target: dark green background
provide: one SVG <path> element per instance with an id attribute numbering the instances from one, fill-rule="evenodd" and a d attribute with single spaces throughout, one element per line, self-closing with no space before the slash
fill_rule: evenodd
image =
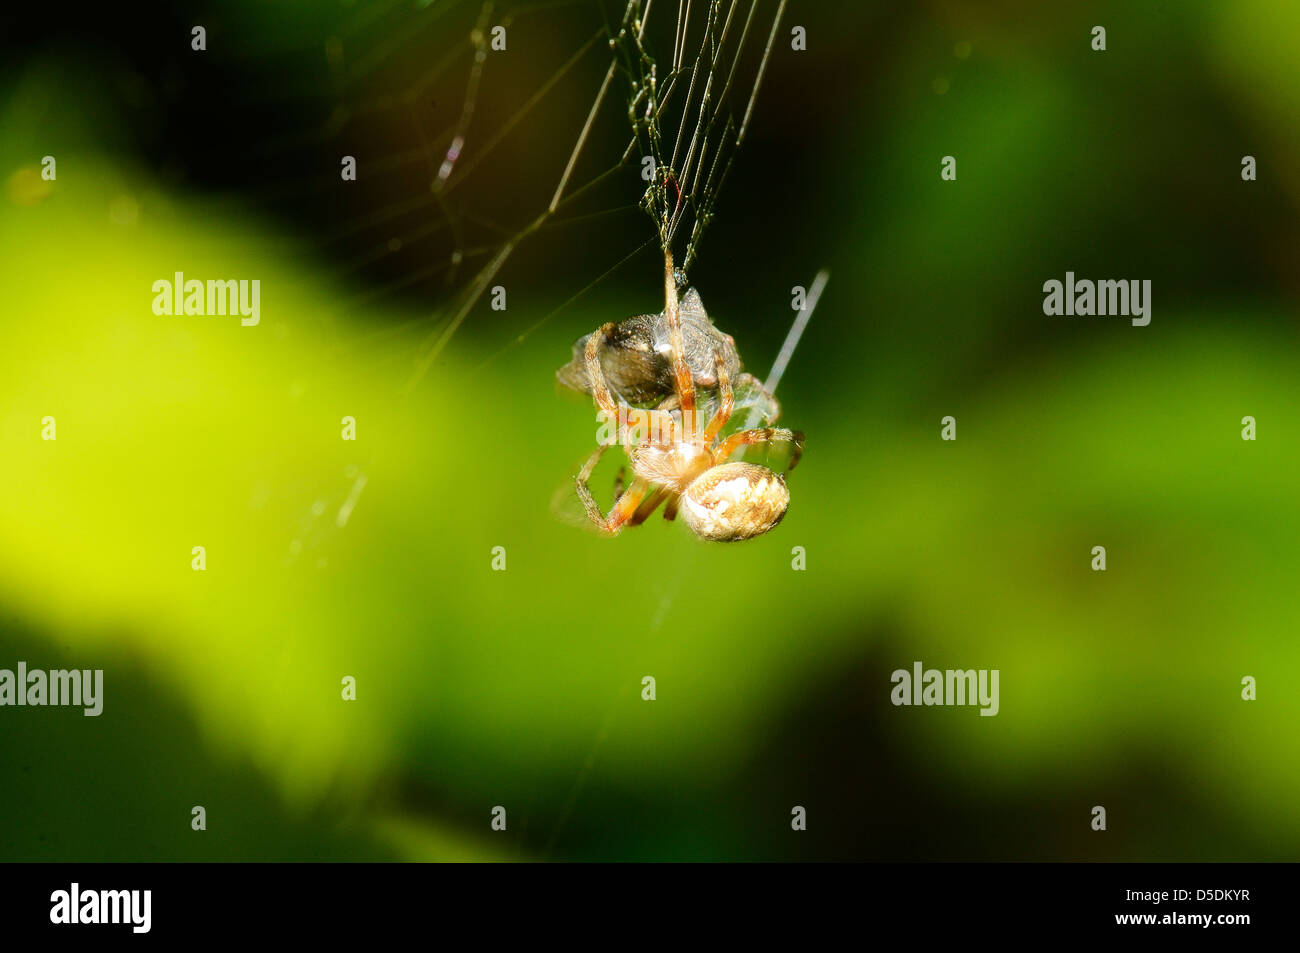
<path id="1" fill-rule="evenodd" d="M 401 387 L 479 267 L 547 205 L 608 62 L 599 42 L 560 72 L 605 21 L 595 3 L 509 7 L 508 51 L 487 62 L 458 182 L 439 207 L 428 186 L 462 107 L 479 4 L 227 3 L 11 20 L 0 62 L 4 346 L 0 348 L 0 666 L 104 668 L 105 712 L 0 708 L 0 859 L 229 859 L 1293 859 L 1300 842 L 1297 674 L 1297 199 L 1300 195 L 1300 8 L 1285 0 L 1058 4 L 1006 3 L 790 3 L 750 129 L 691 277 L 756 374 L 764 375 L 792 319 L 789 290 L 829 267 L 830 283 L 780 389 L 785 423 L 809 435 L 787 519 L 769 537 L 713 547 L 658 519 L 611 542 L 557 520 L 551 500 L 593 445 L 593 412 L 552 384 L 572 340 L 602 321 L 662 306 L 656 259 L 634 164 L 612 173 L 520 246 L 500 274 L 508 310 L 478 304 L 412 392 Z M 919 660 L 932 667 L 1000 669 L 1002 712 L 890 706 L 890 672 Z M 153 316 L 151 285 L 174 273 L 262 280 L 262 321 Z M 1152 323 L 1042 315 L 1042 282 L 1065 275 L 1152 280 Z M 575 185 L 615 168 L 628 136 L 617 82 L 575 170 Z M 650 40 L 666 53 L 677 4 L 658 2 Z M 362 473 L 367 481 L 344 528 L 334 518 Z M 358 157 L 358 182 L 338 180 L 342 154 Z M 45 154 L 59 161 L 54 184 L 33 177 Z M 188 49 L 192 24 L 207 25 L 208 52 Z M 508 808 L 508 831 L 488 830 L 493 805 Z M 1259 181 L 1240 180 L 1242 155 L 1258 158 Z M 343 415 L 358 419 L 357 443 L 338 439 Z M 942 416 L 957 417 L 958 441 L 939 441 Z M 791 806 L 807 807 L 808 831 L 790 831 Z M 58 418 L 58 441 L 39 440 L 42 416 Z M 807 52 L 788 49 L 793 25 L 807 27 Z M 207 546 L 208 571 L 190 571 L 193 545 Z M 1092 806 L 1108 808 L 1108 831 L 1090 830 Z M 1089 570 L 1094 545 L 1107 546 L 1107 572 Z M 957 157 L 957 181 L 939 180 L 942 156 Z M 339 700 L 342 676 L 357 677 L 357 701 Z M 640 701 L 642 676 L 657 677 L 658 700 Z M 489 571 L 493 546 L 507 548 L 507 572 Z M 551 78 L 550 90 L 514 124 L 520 106 Z M 207 807 L 208 830 L 190 831 L 194 804 Z M 1258 701 L 1239 699 L 1244 675 L 1258 679 Z M 1258 441 L 1240 439 L 1242 416 L 1258 419 Z M 1090 50 L 1095 24 L 1107 27 L 1108 50 Z M 791 571 L 791 547 L 806 548 L 807 571 Z"/>

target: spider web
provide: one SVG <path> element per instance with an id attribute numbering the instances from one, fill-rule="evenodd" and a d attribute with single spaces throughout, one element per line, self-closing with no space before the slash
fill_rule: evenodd
<path id="1" fill-rule="evenodd" d="M 670 68 L 663 73 L 645 45 L 638 3 L 629 3 L 629 13 L 636 9 L 635 29 L 621 28 L 615 47 L 630 82 L 629 119 L 635 133 L 635 141 L 654 162 L 643 173 L 651 181 L 640 204 L 655 224 L 661 248 L 670 254 L 681 227 L 689 221 L 691 227 L 680 267 L 687 272 L 697 256 L 702 235 L 714 216 L 719 193 L 747 131 L 785 4 L 782 0 L 775 11 L 761 59 L 750 82 L 742 117 L 738 121 L 731 95 L 754 22 L 758 4 L 751 3 L 736 34 L 738 4 L 707 3 L 698 39 L 693 35 L 691 3 L 680 3 Z M 683 138 L 688 128 L 692 130 L 689 140 Z"/>
<path id="2" fill-rule="evenodd" d="M 351 329 L 387 301 L 426 304 L 424 316 L 370 330 L 374 337 L 394 336 L 422 326 L 427 329 L 402 380 L 409 392 L 438 360 L 512 259 L 548 235 L 619 218 L 624 231 L 608 246 L 616 252 L 586 274 L 566 274 L 569 296 L 501 345 L 515 347 L 656 242 L 687 271 L 693 265 L 755 108 L 786 0 L 576 0 L 515 4 L 383 0 L 348 12 L 316 33 L 295 29 L 292 46 L 244 50 L 241 60 L 275 65 L 254 92 L 261 108 L 303 117 L 302 124 L 253 144 L 240 159 L 292 170 L 295 178 L 253 190 L 263 204 L 319 205 L 321 212 L 313 241 L 344 288 L 333 309 L 344 348 L 358 340 Z M 340 190 L 337 173 L 320 157 L 358 152 L 358 179 Z M 554 146 L 545 156 L 528 151 L 548 110 L 560 116 L 545 133 Z M 652 221 L 643 241 L 628 241 L 628 219 L 639 207 Z M 517 46 L 493 47 L 498 28 Z M 540 52 L 541 37 L 554 41 Z"/>
<path id="3" fill-rule="evenodd" d="M 412 392 L 471 318 L 485 311 L 484 297 L 523 250 L 529 264 L 565 230 L 594 228 L 612 219 L 622 228 L 589 273 L 567 264 L 555 284 L 568 292 L 563 300 L 489 346 L 484 365 L 519 345 L 611 275 L 657 244 L 688 269 L 694 262 L 753 113 L 785 2 L 726 0 L 562 0 L 536 4 L 436 3 L 421 7 L 390 0 L 351 10 L 314 36 L 294 31 L 294 49 L 270 47 L 244 53 L 247 60 L 274 62 L 275 86 L 264 105 L 278 116 L 302 114 L 303 123 L 253 145 L 244 159 L 290 169 L 315 168 L 323 171 L 263 188 L 254 196 L 265 204 L 320 205 L 321 223 L 312 241 L 343 291 L 333 300 L 331 328 L 339 350 L 353 352 L 362 341 L 423 333 L 406 366 L 395 369 L 403 395 Z M 328 502 L 336 529 L 344 526 L 365 483 L 365 472 L 354 472 L 341 499 Z M 340 189 L 338 171 L 320 158 L 359 151 L 357 180 Z M 292 548 L 300 552 L 329 522 L 317 505 Z M 389 304 L 406 307 L 415 316 L 377 326 L 369 316 Z M 544 154 L 526 153 L 544 120 L 555 147 Z M 515 49 L 547 33 L 555 37 L 542 56 L 532 44 L 522 59 Z M 645 213 L 651 221 L 639 242 L 634 218 Z M 505 52 L 492 47 L 498 27 L 508 39 Z M 286 56 L 301 66 L 284 81 Z"/>
<path id="4" fill-rule="evenodd" d="M 607 23 L 604 32 L 613 55 L 547 206 L 502 244 L 463 291 L 446 321 L 427 338 L 408 387 L 414 386 L 440 354 L 518 246 L 627 165 L 641 151 L 647 186 L 639 204 L 652 218 L 661 250 L 670 255 L 680 228 L 689 221 L 690 231 L 682 266 L 685 271 L 694 262 L 703 233 L 713 216 L 718 194 L 745 135 L 786 0 L 778 2 L 762 57 L 749 84 L 743 118 L 737 121 L 731 94 L 759 3 L 751 0 L 738 37 L 732 32 L 740 2 L 707 1 L 698 38 L 692 33 L 692 0 L 679 0 L 672 44 L 672 66 L 663 76 L 645 41 L 654 0 L 628 0 L 617 23 Z M 611 97 L 611 90 L 618 76 L 625 80 L 627 118 L 634 135 L 616 163 L 580 185 L 573 184 L 574 171 L 598 115 Z M 489 3 L 472 37 L 477 49 L 462 118 L 443 157 L 433 188 L 439 195 L 460 157 L 486 59 L 483 26 L 492 8 Z M 519 336 L 515 343 L 527 337 L 645 247 L 642 243 Z M 675 122 L 677 133 L 669 154 L 664 132 Z M 482 148 L 488 152 L 500 142 L 509 126 Z M 715 79 L 725 67 L 726 79 L 715 90 Z M 600 36 L 599 32 L 574 57 L 581 56 Z M 467 176 L 476 164 L 472 158 L 460 175 Z M 688 141 L 682 138 L 687 127 L 694 128 Z M 524 112 L 536 103 L 536 97 L 524 105 Z"/>

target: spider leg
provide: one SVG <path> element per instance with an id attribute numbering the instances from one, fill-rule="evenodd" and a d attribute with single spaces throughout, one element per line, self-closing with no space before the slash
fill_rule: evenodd
<path id="1" fill-rule="evenodd" d="M 664 445 L 673 443 L 676 439 L 676 421 L 673 416 L 673 411 L 680 411 L 680 398 L 675 393 L 665 398 L 652 410 L 630 412 L 629 417 L 641 412 L 648 425 L 646 436 L 649 442 Z"/>
<path id="2" fill-rule="evenodd" d="M 732 415 L 734 404 L 734 396 L 730 378 L 725 366 L 725 358 L 720 352 L 714 355 L 720 398 L 720 404 L 719 408 L 706 428 L 704 436 L 706 444 L 711 445 Z"/>
<path id="3" fill-rule="evenodd" d="M 663 399 L 656 409 L 660 411 L 670 412 L 674 410 L 680 409 L 680 401 L 677 395 L 673 394 Z"/>
<path id="4" fill-rule="evenodd" d="M 615 326 L 614 322 L 608 322 L 591 335 L 588 339 L 585 352 L 585 362 L 592 394 L 598 409 L 612 421 L 618 421 L 618 408 L 611 396 L 603 374 L 599 358 L 599 349 Z"/>
<path id="5" fill-rule="evenodd" d="M 577 487 L 578 493 L 584 504 L 589 516 L 592 514 L 594 505 L 595 511 L 599 515 L 599 507 L 595 505 L 588 484 L 594 469 L 610 446 L 606 444 L 599 444 L 575 477 L 575 483 Z"/>
<path id="6" fill-rule="evenodd" d="M 667 487 L 659 487 L 643 501 L 628 521 L 627 526 L 638 526 L 650 517 L 653 513 L 671 492 Z"/>
<path id="7" fill-rule="evenodd" d="M 685 439 L 689 439 L 695 433 L 695 395 L 693 379 L 685 358 L 682 326 L 671 252 L 665 251 L 665 313 L 667 322 L 676 393 L 679 399 Z M 591 354 L 590 341 L 587 352 Z"/>
<path id="8" fill-rule="evenodd" d="M 624 491 L 625 485 L 625 474 L 626 470 L 625 466 L 621 466 L 615 475 L 614 484 L 613 498 L 615 502 L 619 499 Z"/>
<path id="9" fill-rule="evenodd" d="M 590 476 L 609 446 L 603 444 L 598 446 L 575 477 L 575 486 L 589 518 L 601 530 L 611 535 L 616 534 L 638 509 L 649 488 L 649 482 L 639 477 L 616 500 L 608 518 L 603 515 L 589 487 Z"/>
<path id="10" fill-rule="evenodd" d="M 599 507 L 585 482 L 576 481 L 579 495 L 592 522 L 602 531 L 610 535 L 617 534 L 635 514 L 645 496 L 649 486 L 648 481 L 638 478 L 620 497 L 613 507 L 608 518 L 601 514 Z"/>
<path id="11" fill-rule="evenodd" d="M 675 495 L 669 500 L 664 509 L 663 516 L 666 521 L 673 521 L 676 517 L 680 501 L 680 495 Z"/>
<path id="12" fill-rule="evenodd" d="M 738 432 L 727 438 L 714 453 L 718 463 L 722 463 L 736 450 L 743 446 L 781 441 L 788 441 L 791 445 L 791 456 L 787 470 L 793 470 L 801 458 L 804 442 L 804 436 L 802 432 L 779 428 L 763 428 Z"/>

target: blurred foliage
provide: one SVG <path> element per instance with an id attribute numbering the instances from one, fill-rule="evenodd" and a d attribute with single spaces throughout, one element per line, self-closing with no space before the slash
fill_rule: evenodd
<path id="1" fill-rule="evenodd" d="M 574 338 L 610 318 L 655 306 L 652 255 L 549 318 L 550 306 L 597 277 L 582 236 L 540 238 L 521 250 L 507 317 L 481 303 L 419 386 L 403 394 L 431 320 L 416 298 L 378 298 L 359 318 L 339 304 L 365 291 L 281 211 L 168 177 L 137 156 L 114 92 L 56 50 L 8 71 L 0 150 L 6 336 L 0 366 L 0 666 L 105 668 L 105 714 L 33 709 L 0 711 L 0 855 L 14 859 L 500 859 L 597 858 L 1286 859 L 1300 847 L 1296 472 L 1300 472 L 1295 285 L 1300 9 L 1279 0 L 1061 8 L 1027 3 L 791 6 L 790 22 L 809 25 L 810 52 L 778 56 L 695 276 L 711 313 L 761 375 L 787 326 L 789 288 L 828 264 L 833 278 L 783 385 L 784 422 L 809 434 L 786 521 L 767 538 L 713 547 L 660 520 L 608 542 L 556 520 L 550 500 L 593 446 L 594 418 L 584 401 L 555 396 L 552 378 Z M 1001 670 L 1001 714 L 889 706 L 889 672 L 912 664 Z M 1041 283 L 1064 274 L 1153 279 L 1153 323 L 1042 316 Z M 152 315 L 151 283 L 174 273 L 262 280 L 262 321 Z M 248 3 L 223 28 L 292 32 L 285 18 Z M 422 55 L 385 20 L 365 38 L 402 63 Z M 572 124 L 591 101 L 577 93 L 549 115 Z M 1111 831 L 1094 838 L 1086 827 L 1092 805 L 1107 805 Z M 645 240 L 646 222 L 624 219 L 623 253 Z M 789 834 L 791 805 L 808 806 L 810 831 Z M 1259 157 L 1260 182 L 1240 182 L 1240 155 Z M 1087 49 L 1093 22 L 1108 25 L 1107 53 Z M 208 832 L 188 830 L 192 804 L 208 806 Z M 508 807 L 509 832 L 488 831 L 490 808 Z M 958 182 L 939 181 L 939 158 L 958 156 Z M 1108 572 L 1089 572 L 1090 547 L 1107 546 Z M 56 154 L 58 181 L 41 184 L 38 162 Z M 958 442 L 937 439 L 943 415 L 957 416 Z M 1259 701 L 1238 699 L 1245 674 L 1259 678 Z M 1259 419 L 1258 442 L 1239 439 L 1244 414 Z M 639 700 L 644 674 L 657 677 L 658 701 Z M 357 418 L 358 441 L 339 440 L 342 416 Z M 342 676 L 357 677 L 357 702 L 340 701 Z M 507 548 L 507 572 L 489 571 L 493 546 Z M 807 548 L 808 571 L 790 571 L 794 545 Z M 39 439 L 43 416 L 57 417 L 58 440 Z M 189 568 L 194 545 L 207 547 L 207 572 Z"/>

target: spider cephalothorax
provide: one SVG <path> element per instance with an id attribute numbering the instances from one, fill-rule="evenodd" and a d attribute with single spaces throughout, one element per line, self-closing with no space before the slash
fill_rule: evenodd
<path id="1" fill-rule="evenodd" d="M 631 430 L 619 426 L 619 442 L 625 447 L 634 476 L 632 484 L 619 495 L 608 517 L 602 515 L 587 482 L 609 444 L 600 445 L 576 477 L 577 491 L 592 522 L 603 531 L 614 535 L 626 525 L 640 525 L 660 504 L 665 504 L 665 518 L 673 519 L 680 508 L 687 525 L 701 538 L 713 541 L 739 541 L 766 533 L 782 520 L 790 499 L 784 476 L 760 465 L 726 461 L 743 446 L 788 440 L 792 446 L 789 470 L 794 468 L 803 449 L 803 433 L 782 429 L 766 428 L 739 431 L 724 439 L 719 438 L 735 407 L 726 352 L 714 352 L 714 366 L 719 394 L 718 408 L 704 428 L 698 425 L 694 376 L 684 357 L 681 316 L 670 257 L 666 260 L 666 302 L 665 315 L 674 390 L 673 400 L 680 412 L 653 411 L 644 435 L 633 438 Z M 589 385 L 597 407 L 608 420 L 627 420 L 612 397 L 602 369 L 602 346 L 616 325 L 610 322 L 587 338 L 584 357 Z"/>

